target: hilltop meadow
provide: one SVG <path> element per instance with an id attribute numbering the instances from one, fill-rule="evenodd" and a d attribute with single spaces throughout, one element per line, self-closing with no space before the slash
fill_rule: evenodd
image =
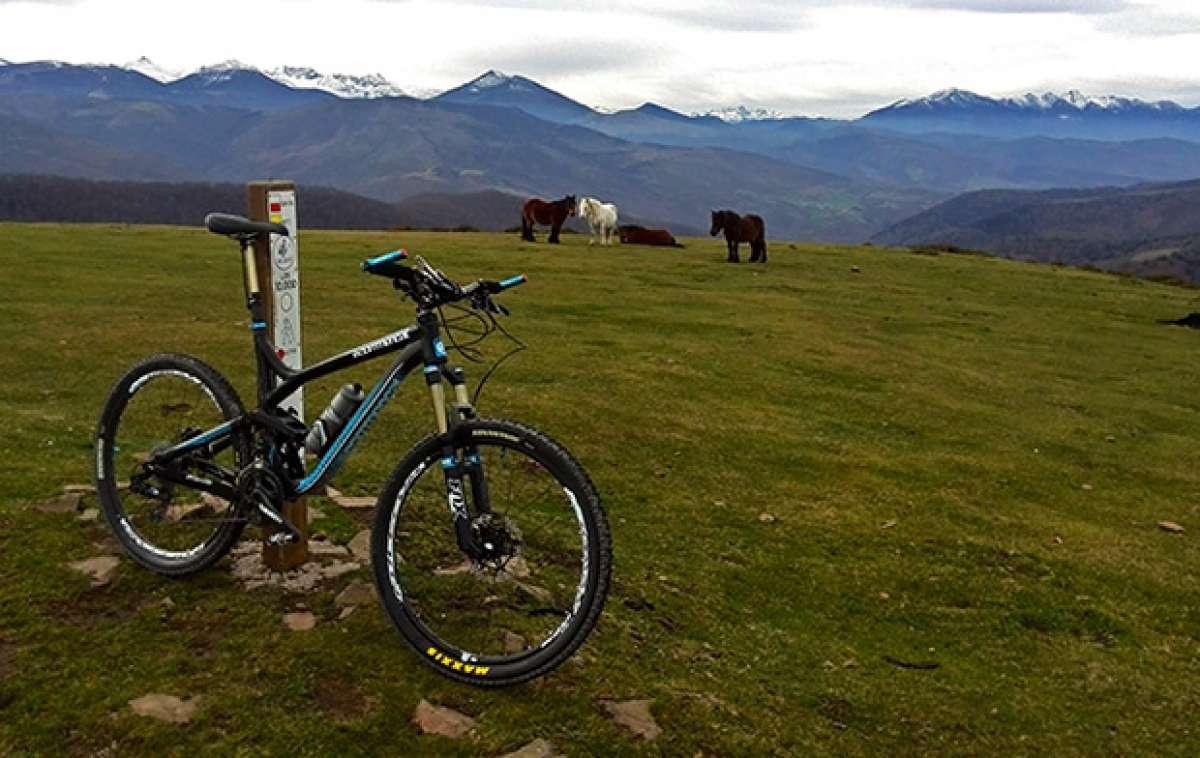
<path id="1" fill-rule="evenodd" d="M 225 563 L 190 581 L 163 580 L 122 559 L 110 584 L 96 588 L 65 564 L 112 551 L 103 524 L 38 509 L 70 484 L 90 482 L 93 426 L 109 387 L 131 362 L 158 350 L 193 352 L 226 374 L 247 401 L 253 380 L 236 247 L 197 228 L 0 224 L 0 410 L 4 472 L 0 479 L 0 754 L 504 754 L 541 736 L 569 755 L 1197 754 L 1200 750 L 1200 466 L 1196 466 L 1200 332 L 1155 323 L 1200 309 L 1197 290 L 1092 272 L 975 256 L 771 242 L 768 266 L 725 265 L 723 240 L 685 239 L 686 249 L 592 248 L 572 234 L 558 247 L 520 243 L 515 235 L 305 231 L 300 235 L 306 359 L 313 361 L 403 325 L 413 316 L 385 281 L 359 272 L 360 259 L 403 245 L 461 279 L 526 272 L 530 283 L 504 296 L 511 328 L 530 348 L 504 364 L 483 392 L 480 411 L 540 426 L 569 447 L 589 470 L 608 509 L 614 536 L 614 580 L 604 617 L 579 656 L 545 679 L 514 689 L 488 692 L 456 685 L 424 669 L 374 605 L 341 620 L 333 597 L 367 568 L 302 594 L 242 587 Z M 422 386 L 404 385 L 333 484 L 349 495 L 372 496 L 409 445 L 433 423 Z M 457 741 L 421 734 L 409 721 L 420 699 L 465 712 L 478 721 L 473 736 Z M 152 691 L 199 699 L 191 723 L 176 726 L 135 715 L 127 703 Z M 662 735 L 639 741 L 608 718 L 602 700 L 649 699 Z M 315 529 L 346 542 L 370 517 L 314 497 Z M 372 382 L 377 374 L 361 369 L 311 387 L 310 416 L 346 381 Z M 281 617 L 303 605 L 318 616 L 315 630 L 290 632 Z"/>

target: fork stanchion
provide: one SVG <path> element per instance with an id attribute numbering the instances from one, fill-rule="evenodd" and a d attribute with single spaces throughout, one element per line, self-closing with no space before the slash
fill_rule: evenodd
<path id="1" fill-rule="evenodd" d="M 295 203 L 295 182 L 270 180 L 248 183 L 248 218 L 257 221 L 273 221 L 289 227 L 290 238 L 259 239 L 255 244 L 255 255 L 262 301 L 272 342 L 282 350 L 281 360 L 293 368 L 301 368 L 298 269 L 299 265 L 296 242 Z M 303 498 L 283 504 L 282 513 L 301 533 L 301 539 L 288 545 L 272 545 L 267 540 L 274 530 L 264 529 L 262 556 L 264 564 L 273 571 L 284 571 L 303 564 L 309 557 L 307 508 Z M 298 416 L 303 418 L 303 399 L 299 391 L 280 405 L 285 408 L 294 408 Z"/>

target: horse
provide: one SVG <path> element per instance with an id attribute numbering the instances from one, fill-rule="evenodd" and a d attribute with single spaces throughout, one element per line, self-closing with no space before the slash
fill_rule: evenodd
<path id="1" fill-rule="evenodd" d="M 569 195 L 553 203 L 537 198 L 530 198 L 524 203 L 521 214 L 522 226 L 522 239 L 531 242 L 535 242 L 534 231 L 534 224 L 547 225 L 552 227 L 547 241 L 552 244 L 558 244 L 560 230 L 567 217 L 576 215 L 576 199 L 574 195 Z"/>
<path id="2" fill-rule="evenodd" d="M 613 235 L 619 233 L 617 205 L 609 203 L 603 203 L 594 198 L 584 197 L 579 200 L 578 205 L 579 215 L 588 222 L 591 234 L 589 241 L 589 246 L 599 240 L 602 245 L 610 245 Z"/>
<path id="3" fill-rule="evenodd" d="M 711 213 L 712 223 L 710 235 L 715 237 L 722 229 L 727 243 L 728 255 L 727 262 L 739 263 L 738 247 L 741 242 L 748 242 L 752 248 L 750 262 L 767 262 L 767 254 L 765 236 L 765 223 L 759 215 L 748 214 L 744 217 L 730 210 L 715 211 Z"/>
<path id="4" fill-rule="evenodd" d="M 677 242 L 667 229 L 651 229 L 635 225 L 625 225 L 620 227 L 619 237 L 622 244 L 636 244 L 652 246 L 683 247 L 683 245 Z"/>

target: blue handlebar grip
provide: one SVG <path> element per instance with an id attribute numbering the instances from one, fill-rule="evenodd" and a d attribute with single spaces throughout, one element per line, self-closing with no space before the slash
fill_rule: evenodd
<path id="1" fill-rule="evenodd" d="M 528 281 L 526 275 L 522 274 L 521 275 L 517 275 L 501 281 L 499 283 L 501 290 L 507 289 L 524 283 Z"/>
<path id="2" fill-rule="evenodd" d="M 365 271 L 369 271 L 381 265 L 394 260 L 405 260 L 408 252 L 404 249 L 398 249 L 393 251 L 365 260 L 360 267 Z"/>

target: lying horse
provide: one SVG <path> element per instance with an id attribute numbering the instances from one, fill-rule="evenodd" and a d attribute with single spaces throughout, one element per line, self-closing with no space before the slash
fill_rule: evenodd
<path id="1" fill-rule="evenodd" d="M 589 246 L 599 240 L 602 245 L 610 245 L 614 234 L 618 234 L 618 209 L 614 204 L 603 203 L 594 198 L 585 197 L 580 199 L 578 205 L 579 215 L 588 222 L 591 234 L 589 241 Z"/>
<path id="2" fill-rule="evenodd" d="M 574 195 L 568 195 L 560 200 L 551 202 L 536 198 L 527 199 L 522 208 L 522 239 L 531 242 L 535 242 L 534 231 L 534 224 L 546 225 L 552 227 L 547 242 L 554 244 L 560 243 L 559 236 L 562 225 L 568 217 L 576 215 L 576 200 Z"/>
<path id="3" fill-rule="evenodd" d="M 712 211 L 712 224 L 709 235 L 716 236 L 722 229 L 727 242 L 728 254 L 727 262 L 739 263 L 738 247 L 741 242 L 748 242 L 752 248 L 750 262 L 767 262 L 767 253 L 765 239 L 765 224 L 760 216 L 749 214 L 743 217 L 730 210 Z"/>
<path id="4" fill-rule="evenodd" d="M 665 229 L 650 229 L 634 225 L 626 225 L 620 227 L 619 237 L 622 244 L 635 244 L 655 246 L 684 247 Z"/>

